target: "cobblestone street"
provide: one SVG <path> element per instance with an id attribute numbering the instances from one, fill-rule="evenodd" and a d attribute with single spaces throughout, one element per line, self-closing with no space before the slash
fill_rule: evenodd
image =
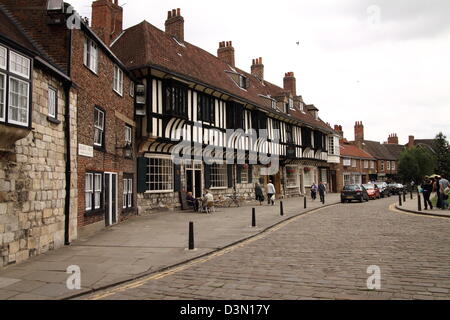
<path id="1" fill-rule="evenodd" d="M 189 266 L 97 293 L 79 299 L 275 299 L 450 299 L 450 239 L 449 234 L 450 220 L 445 218 L 424 217 L 411 215 L 391 210 L 395 199 L 390 198 L 366 203 L 341 204 L 319 210 L 297 218 L 251 242 L 245 243 L 234 249 Z M 367 268 L 372 265 L 380 266 L 381 272 L 381 290 L 367 290 Z"/>

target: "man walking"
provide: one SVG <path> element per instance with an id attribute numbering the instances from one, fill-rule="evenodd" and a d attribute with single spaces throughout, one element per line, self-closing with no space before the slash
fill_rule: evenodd
<path id="1" fill-rule="evenodd" d="M 318 190 L 319 192 L 320 200 L 324 205 L 325 203 L 325 196 L 326 188 L 325 184 L 321 181 L 319 184 Z"/>
<path id="2" fill-rule="evenodd" d="M 448 197 L 445 193 L 445 191 L 449 186 L 449 181 L 446 179 L 442 177 L 441 178 L 439 181 L 439 185 L 438 187 L 440 191 L 440 199 L 441 209 L 444 210 L 447 208 L 447 203 L 448 205 L 447 199 L 448 201 Z"/>
<path id="3" fill-rule="evenodd" d="M 272 204 L 272 207 L 274 204 L 274 200 L 272 198 L 276 193 L 275 187 L 270 179 L 269 182 L 267 186 L 268 202 L 268 204 Z"/>
<path id="4" fill-rule="evenodd" d="M 431 211 L 433 208 L 432 202 L 430 201 L 430 197 L 433 189 L 433 185 L 431 181 L 427 178 L 426 178 L 424 183 L 422 185 L 422 191 L 423 193 L 425 210 L 428 210 L 428 206 L 429 206 Z"/>

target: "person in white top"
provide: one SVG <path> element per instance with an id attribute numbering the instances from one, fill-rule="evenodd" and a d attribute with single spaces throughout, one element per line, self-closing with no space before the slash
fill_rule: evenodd
<path id="1" fill-rule="evenodd" d="M 274 205 L 274 200 L 272 198 L 276 193 L 275 187 L 272 182 L 271 179 L 267 185 L 268 203 Z"/>

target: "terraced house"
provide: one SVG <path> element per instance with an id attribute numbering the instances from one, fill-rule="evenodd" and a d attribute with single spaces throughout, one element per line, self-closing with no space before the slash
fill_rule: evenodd
<path id="1" fill-rule="evenodd" d="M 120 36 L 111 44 L 111 49 L 139 81 L 136 104 L 136 139 L 138 162 L 138 206 L 143 211 L 164 207 L 172 208 L 179 205 L 179 191 L 192 191 L 196 197 L 201 196 L 203 188 L 210 188 L 216 196 L 236 192 L 246 197 L 252 197 L 255 182 L 267 183 L 269 179 L 274 182 L 278 197 L 300 195 L 314 182 L 333 180 L 328 163 L 339 161 L 338 135 L 330 126 L 322 121 L 315 106 L 306 104 L 296 91 L 296 79 L 293 72 L 286 73 L 281 88 L 265 80 L 262 58 L 253 59 L 250 74 L 237 67 L 235 61 L 235 49 L 231 41 L 220 42 L 216 56 L 186 41 L 184 33 L 184 21 L 179 8 L 168 12 L 164 32 L 146 21 L 120 32 Z M 261 152 L 267 155 L 280 157 L 280 171 L 270 175 L 261 175 L 260 168 L 265 166 L 257 159 L 256 154 Z M 171 154 L 181 141 L 196 149 L 181 163 L 173 165 Z M 208 146 L 216 146 L 215 163 L 205 163 L 200 156 Z M 93 25 L 95 29 L 107 28 L 110 18 L 98 19 L 96 15 L 106 13 L 93 10 Z M 242 129 L 243 135 L 226 135 L 229 129 Z M 245 136 L 254 129 L 259 135 L 255 137 Z M 267 139 L 262 139 L 261 130 L 267 130 Z M 106 17 L 113 16 L 114 12 L 108 11 Z M 233 159 L 231 164 L 220 160 Z M 280 131 L 278 142 L 275 129 Z"/>
<path id="2" fill-rule="evenodd" d="M 76 169 L 76 145 L 77 141 L 76 110 L 77 93 L 71 80 L 55 61 L 46 55 L 42 47 L 38 46 L 20 25 L 11 12 L 5 8 L 6 0 L 0 4 L 0 267 L 20 262 L 38 254 L 60 247 L 77 237 L 77 197 L 76 175 L 71 175 L 71 171 Z"/>

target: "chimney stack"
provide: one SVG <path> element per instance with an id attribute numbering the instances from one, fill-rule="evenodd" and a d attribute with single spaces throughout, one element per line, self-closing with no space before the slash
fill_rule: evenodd
<path id="1" fill-rule="evenodd" d="M 118 0 L 97 0 L 92 3 L 92 28 L 95 32 L 102 40 L 108 47 L 122 32 L 123 30 L 123 8 L 118 5 Z"/>
<path id="2" fill-rule="evenodd" d="M 355 141 L 358 142 L 362 143 L 364 140 L 364 127 L 362 122 L 360 120 L 358 123 L 358 120 L 355 124 L 354 131 L 355 129 Z"/>
<path id="3" fill-rule="evenodd" d="M 180 8 L 176 8 L 178 9 L 173 9 L 172 11 L 168 11 L 168 15 L 167 19 L 165 23 L 165 32 L 169 35 L 177 39 L 178 41 L 183 42 L 184 40 L 184 19 L 181 15 L 181 11 Z"/>
<path id="4" fill-rule="evenodd" d="M 407 145 L 408 149 L 410 149 L 414 147 L 415 137 L 413 136 L 409 136 L 408 145 L 408 147 Z"/>
<path id="5" fill-rule="evenodd" d="M 296 79 L 294 75 L 294 72 L 289 72 L 285 73 L 285 76 L 283 80 L 284 89 L 288 91 L 295 97 L 297 96 L 296 93 Z"/>
<path id="6" fill-rule="evenodd" d="M 262 58 L 261 57 L 259 58 L 253 59 L 251 69 L 251 74 L 257 78 L 262 81 L 264 80 L 264 66 L 262 62 Z"/>
<path id="7" fill-rule="evenodd" d="M 219 48 L 217 52 L 217 55 L 219 59 L 233 67 L 235 67 L 235 53 L 234 49 L 232 45 L 232 41 L 228 41 L 226 42 L 224 41 L 219 43 Z"/>
<path id="8" fill-rule="evenodd" d="M 399 144 L 399 140 L 397 134 L 394 133 L 394 134 L 389 135 L 388 139 L 387 144 Z"/>

